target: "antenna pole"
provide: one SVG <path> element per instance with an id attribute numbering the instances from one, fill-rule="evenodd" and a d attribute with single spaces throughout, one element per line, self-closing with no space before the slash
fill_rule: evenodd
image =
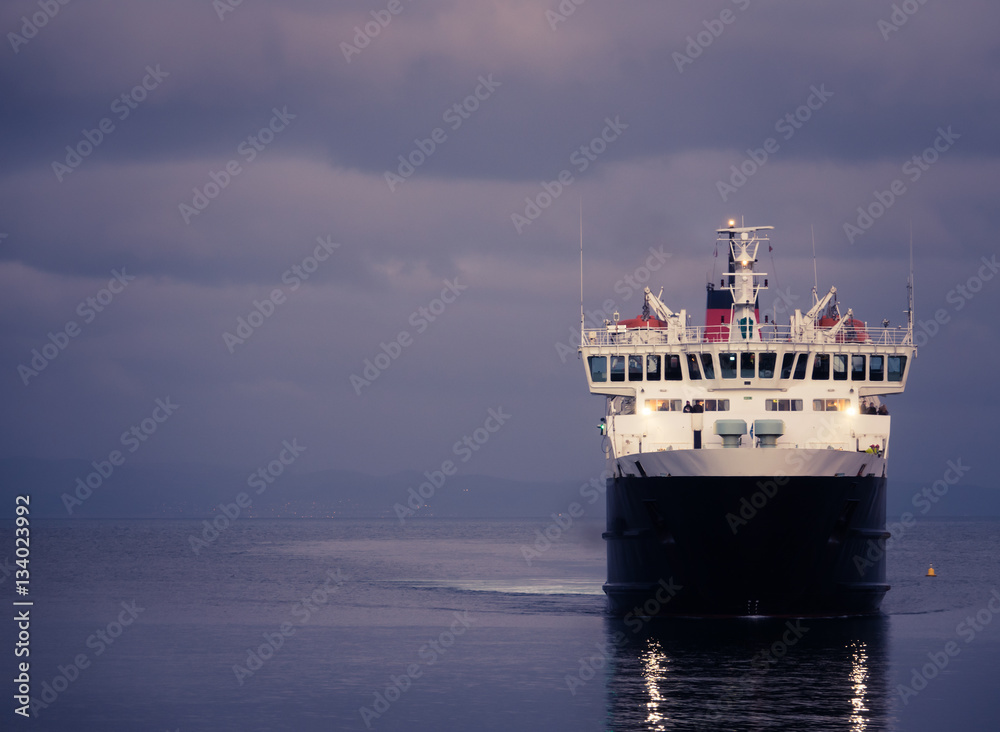
<path id="1" fill-rule="evenodd" d="M 818 302 L 818 280 L 816 256 L 815 237 L 812 223 L 810 227 L 811 231 L 814 269 L 814 286 L 813 290 L 814 298 L 814 302 Z"/>
<path id="2" fill-rule="evenodd" d="M 907 287 L 908 293 L 908 328 L 910 340 L 912 344 L 913 314 L 914 305 L 913 290 L 914 281 L 913 262 L 913 238 L 912 219 L 910 222 L 910 241 L 909 245 L 910 265 L 910 273 Z"/>
<path id="3" fill-rule="evenodd" d="M 579 202 L 580 257 L 580 304 L 581 326 L 581 345 L 584 345 L 584 333 L 585 327 L 584 306 L 583 283 L 583 231 L 582 208 L 582 195 Z"/>

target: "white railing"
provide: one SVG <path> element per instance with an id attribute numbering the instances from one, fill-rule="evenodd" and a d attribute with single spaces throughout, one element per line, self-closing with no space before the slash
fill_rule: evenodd
<path id="1" fill-rule="evenodd" d="M 583 329 L 583 346 L 616 346 L 727 343 L 744 345 L 758 342 L 771 343 L 870 345 L 895 346 L 912 345 L 912 335 L 910 330 L 901 326 L 896 328 L 868 327 L 866 323 L 863 329 L 846 326 L 833 335 L 829 333 L 830 328 L 814 327 L 797 328 L 795 333 L 790 325 L 762 324 L 757 326 L 759 340 L 738 339 L 730 342 L 730 327 L 736 328 L 739 336 L 739 325 L 700 326 L 683 328 L 628 328 L 612 325 L 601 328 Z"/>

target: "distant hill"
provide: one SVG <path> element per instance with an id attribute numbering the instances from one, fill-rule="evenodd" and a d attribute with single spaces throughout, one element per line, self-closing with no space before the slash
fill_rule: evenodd
<path id="1" fill-rule="evenodd" d="M 571 502 L 580 500 L 580 481 L 532 482 L 455 474 L 434 487 L 422 473 L 406 472 L 384 477 L 335 470 L 304 474 L 283 474 L 266 484 L 259 479 L 249 486 L 247 472 L 201 465 L 137 466 L 128 463 L 112 469 L 106 479 L 86 460 L 0 459 L 0 517 L 12 517 L 15 494 L 30 493 L 33 518 L 104 518 L 211 517 L 243 494 L 242 503 L 251 502 L 244 515 L 256 517 L 397 517 L 397 511 L 413 511 L 412 516 L 481 517 L 544 517 L 553 512 L 565 512 Z M 422 482 L 425 498 L 408 493 L 420 490 Z M 80 487 L 89 474 L 92 487 Z M 596 503 L 603 518 L 603 500 Z"/>
<path id="2" fill-rule="evenodd" d="M 109 476 L 91 475 L 92 488 L 79 488 L 77 481 L 96 471 L 88 460 L 0 459 L 0 518 L 13 517 L 14 494 L 31 494 L 31 515 L 36 518 L 147 518 L 168 517 L 207 518 L 219 513 L 221 505 L 233 504 L 242 493 L 250 504 L 243 514 L 255 517 L 397 517 L 397 510 L 413 511 L 416 517 L 547 517 L 552 513 L 566 512 L 572 502 L 577 501 L 586 508 L 588 518 L 603 520 L 604 500 L 589 503 L 579 495 L 583 479 L 552 482 L 532 482 L 459 474 L 449 477 L 431 492 L 429 483 L 422 488 L 428 499 L 410 495 L 428 481 L 423 473 L 405 472 L 383 477 L 335 470 L 304 474 L 283 474 L 268 484 L 258 481 L 248 486 L 248 472 L 194 464 L 138 466 L 127 463 L 112 470 Z M 1000 489 L 956 484 L 924 514 L 911 500 L 926 486 L 890 480 L 886 520 L 895 522 L 907 511 L 917 516 L 1000 516 Z"/>

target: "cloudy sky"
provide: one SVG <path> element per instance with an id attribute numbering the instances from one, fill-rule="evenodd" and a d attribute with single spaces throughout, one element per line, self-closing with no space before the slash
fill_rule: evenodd
<path id="1" fill-rule="evenodd" d="M 612 299 L 624 318 L 637 315 L 642 301 L 623 281 L 651 261 L 666 304 L 703 318 L 705 281 L 712 276 L 714 229 L 731 217 L 773 226 L 774 261 L 762 262 L 774 285 L 805 310 L 811 303 L 813 226 L 821 291 L 837 284 L 841 304 L 869 322 L 903 323 L 910 226 L 914 234 L 917 318 L 928 322 L 906 396 L 892 398 L 894 478 L 935 481 L 957 456 L 970 465 L 969 483 L 991 484 L 997 465 L 994 424 L 998 392 L 986 366 L 997 363 L 998 292 L 991 227 L 997 217 L 1000 7 L 985 0 L 788 3 L 741 0 L 702 2 L 510 0 L 234 1 L 9 0 L 0 7 L 0 234 L 0 361 L 4 398 L 0 456 L 104 459 L 134 424 L 148 429 L 130 460 L 258 467 L 294 438 L 307 448 L 296 469 L 344 468 L 377 474 L 437 468 L 495 409 L 511 416 L 461 470 L 508 478 L 584 478 L 602 469 L 596 425 L 604 403 L 586 392 L 582 365 L 566 347 L 579 320 L 578 217 L 582 199 L 585 225 L 585 300 L 589 311 Z M 155 400 L 179 405 L 167 418 Z"/>

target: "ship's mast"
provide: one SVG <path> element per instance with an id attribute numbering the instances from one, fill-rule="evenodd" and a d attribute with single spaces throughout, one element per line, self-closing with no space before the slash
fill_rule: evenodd
<path id="1" fill-rule="evenodd" d="M 763 278 L 766 273 L 756 271 L 757 254 L 760 243 L 768 241 L 768 235 L 759 232 L 773 229 L 773 226 L 737 227 L 731 219 L 729 228 L 717 230 L 719 241 L 725 241 L 729 247 L 729 276 L 725 278 L 724 289 L 729 290 L 733 298 L 732 312 L 730 320 L 729 341 L 760 341 L 755 310 L 759 291 L 766 288 L 766 282 Z"/>

